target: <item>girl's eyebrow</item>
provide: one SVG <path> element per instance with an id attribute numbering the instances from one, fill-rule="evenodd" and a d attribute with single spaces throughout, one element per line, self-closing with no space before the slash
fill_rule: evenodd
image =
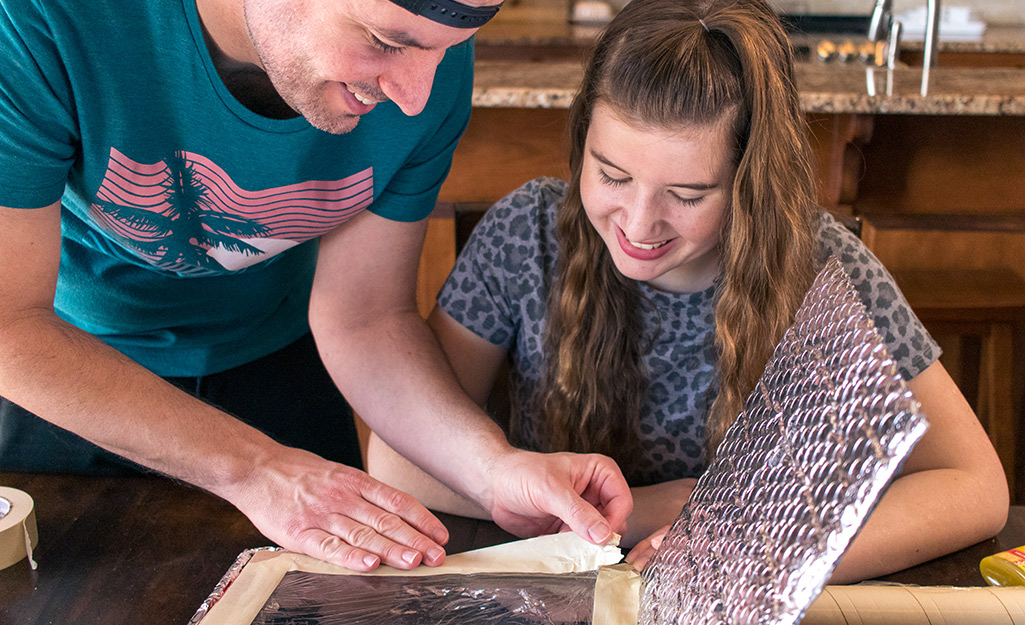
<path id="1" fill-rule="evenodd" d="M 719 185 L 716 183 L 710 183 L 692 182 L 690 183 L 671 183 L 666 186 L 677 188 L 682 188 L 699 191 L 705 191 L 717 188 Z M 616 169 L 624 173 L 629 173 L 603 155 L 599 153 L 592 148 L 588 151 L 595 159 L 608 166 Z"/>

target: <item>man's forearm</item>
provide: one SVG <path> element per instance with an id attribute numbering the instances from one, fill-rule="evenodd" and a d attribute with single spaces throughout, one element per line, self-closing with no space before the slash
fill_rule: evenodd
<path id="1" fill-rule="evenodd" d="M 382 316 L 353 329 L 313 324 L 324 361 L 339 387 L 356 411 L 393 448 L 458 492 L 480 503 L 484 486 L 481 478 L 490 474 L 490 463 L 498 455 L 511 450 L 503 432 L 462 390 L 432 333 L 414 309 Z"/>
<path id="2" fill-rule="evenodd" d="M 102 447 L 142 465 L 227 497 L 234 484 L 244 480 L 252 465 L 251 458 L 274 448 L 274 442 L 236 419 L 183 392 L 90 335 L 67 324 L 48 311 L 25 313 L 0 325 L 0 394 L 31 412 Z"/>

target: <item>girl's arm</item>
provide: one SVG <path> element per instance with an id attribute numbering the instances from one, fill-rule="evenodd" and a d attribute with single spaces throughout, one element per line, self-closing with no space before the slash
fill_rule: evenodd
<path id="1" fill-rule="evenodd" d="M 995 535 L 1005 524 L 1008 511 L 1008 488 L 1001 464 L 985 432 L 965 399 L 940 363 L 936 362 L 912 380 L 909 385 L 931 425 L 905 463 L 902 472 L 893 482 L 836 568 L 829 583 L 842 584 L 885 575 L 958 550 Z M 626 558 L 639 569 L 643 568 L 669 527 L 662 527 L 640 543 Z M 634 489 L 635 510 L 644 508 Z"/>
<path id="2" fill-rule="evenodd" d="M 367 473 L 379 481 L 413 496 L 425 507 L 434 511 L 481 519 L 490 519 L 490 515 L 479 505 L 449 488 L 395 451 L 371 431 L 367 449 Z"/>
<path id="3" fill-rule="evenodd" d="M 971 545 L 997 534 L 1006 522 L 1009 503 L 1007 481 L 997 454 L 973 411 L 942 365 L 937 361 L 910 381 L 909 385 L 929 423 L 929 428 L 907 459 L 901 473 L 891 485 L 837 567 L 830 583 L 846 583 L 888 574 Z"/>
<path id="4" fill-rule="evenodd" d="M 664 529 L 675 520 L 688 500 L 697 480 L 693 478 L 684 478 L 641 487 L 632 487 L 631 491 L 634 501 L 634 509 L 628 520 L 626 530 L 620 544 L 627 548 L 631 548 Z"/>

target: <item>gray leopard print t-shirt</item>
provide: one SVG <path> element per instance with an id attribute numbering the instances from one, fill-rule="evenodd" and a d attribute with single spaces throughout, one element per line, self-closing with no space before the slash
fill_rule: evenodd
<path id="1" fill-rule="evenodd" d="M 539 438 L 543 429 L 530 401 L 543 373 L 542 343 L 547 297 L 556 276 L 556 212 L 565 195 L 565 182 L 543 177 L 527 183 L 495 204 L 479 222 L 437 298 L 439 306 L 458 322 L 481 337 L 510 351 L 510 400 L 513 407 L 509 435 L 513 444 L 528 449 L 542 449 Z M 640 439 L 643 451 L 636 466 L 623 468 L 630 485 L 638 486 L 700 475 L 705 467 L 703 448 L 705 419 L 716 393 L 713 288 L 689 294 L 666 293 L 640 282 L 641 292 L 653 305 L 641 304 L 641 317 L 648 336 L 656 336 L 656 343 L 642 359 L 650 380 L 640 416 Z M 896 287 L 891 276 L 857 237 L 824 212 L 818 238 L 823 259 L 835 254 L 847 270 L 905 380 L 915 376 L 939 358 L 939 350 Z"/>

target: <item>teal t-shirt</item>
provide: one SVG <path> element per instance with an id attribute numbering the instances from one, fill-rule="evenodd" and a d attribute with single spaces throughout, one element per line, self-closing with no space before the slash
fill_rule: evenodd
<path id="1" fill-rule="evenodd" d="M 93 334 L 161 376 L 203 375 L 237 366 L 281 348 L 308 331 L 307 311 L 318 237 L 365 210 L 395 221 L 416 221 L 428 216 L 451 163 L 452 152 L 471 115 L 473 40 L 450 49 L 439 67 L 425 111 L 407 118 L 392 102 L 379 104 L 349 134 L 333 135 L 313 128 L 302 117 L 280 121 L 259 116 L 237 102 L 218 77 L 203 38 L 195 0 L 0 0 L 0 206 L 33 209 L 62 201 L 62 256 L 54 308 L 65 320 Z"/>

